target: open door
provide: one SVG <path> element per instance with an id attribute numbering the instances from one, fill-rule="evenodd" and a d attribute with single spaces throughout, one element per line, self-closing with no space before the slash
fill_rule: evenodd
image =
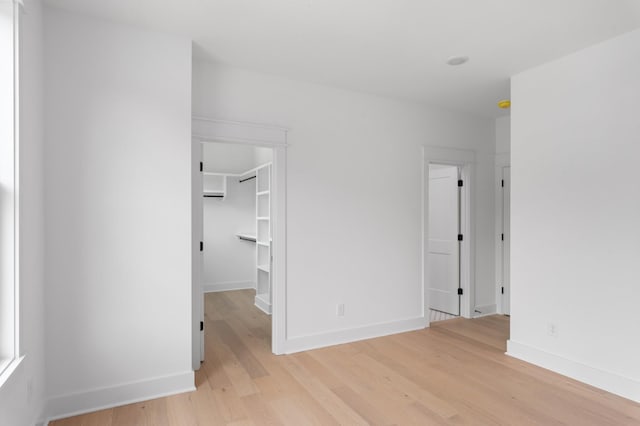
<path id="1" fill-rule="evenodd" d="M 460 296 L 458 292 L 460 285 L 460 250 L 458 238 L 460 226 L 460 199 L 458 183 L 459 177 L 459 169 L 455 166 L 442 166 L 430 164 L 429 169 L 429 187 L 428 230 L 429 234 L 428 247 L 428 287 L 430 308 L 439 311 L 454 315 L 460 315 Z"/>
<path id="2" fill-rule="evenodd" d="M 204 361 L 204 352 L 205 348 L 204 339 L 204 299 L 202 289 L 203 265 L 202 247 L 203 235 L 203 216 L 202 193 L 203 186 L 202 169 L 202 148 L 200 142 L 194 140 L 192 147 L 192 159 L 193 163 L 192 176 L 192 281 L 192 303 L 193 307 L 192 318 L 192 367 L 194 371 L 199 369 L 202 361 Z"/>
<path id="3" fill-rule="evenodd" d="M 502 241 L 502 278 L 503 276 L 502 299 L 503 313 L 506 315 L 510 315 L 510 167 L 505 167 L 502 169 L 503 203 L 503 212 L 502 216 L 503 220 Z"/>

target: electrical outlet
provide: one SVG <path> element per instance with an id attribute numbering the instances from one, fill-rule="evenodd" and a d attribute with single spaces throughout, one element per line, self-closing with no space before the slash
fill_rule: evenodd
<path id="1" fill-rule="evenodd" d="M 557 324 L 553 323 L 548 323 L 547 331 L 549 336 L 556 337 L 558 337 L 558 328 Z"/>
<path id="2" fill-rule="evenodd" d="M 345 305 L 342 303 L 336 305 L 336 315 L 339 317 L 343 317 L 345 314 Z"/>

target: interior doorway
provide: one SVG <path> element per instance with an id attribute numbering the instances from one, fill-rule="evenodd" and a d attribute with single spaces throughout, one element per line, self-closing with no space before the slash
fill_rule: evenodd
<path id="1" fill-rule="evenodd" d="M 259 318 L 261 334 L 271 346 L 272 282 L 271 275 L 273 258 L 272 253 L 273 218 L 271 206 L 271 199 L 275 191 L 272 185 L 272 177 L 274 152 L 272 148 L 242 144 L 233 144 L 221 142 L 203 142 L 200 147 L 201 203 L 201 274 L 203 326 L 201 348 L 201 362 L 206 356 L 207 341 L 216 337 L 223 340 L 231 334 L 238 318 Z M 240 339 L 230 339 L 229 346 L 238 343 Z"/>
<path id="2" fill-rule="evenodd" d="M 460 316 L 462 290 L 460 268 L 461 241 L 461 213 L 460 209 L 462 182 L 459 166 L 429 163 L 428 242 L 428 255 L 429 271 L 428 284 L 430 317 L 431 321 L 444 320 Z"/>
<path id="3" fill-rule="evenodd" d="M 271 149 L 272 157 L 269 173 L 269 190 L 260 196 L 268 199 L 270 243 L 268 258 L 271 307 L 270 352 L 280 354 L 285 353 L 286 333 L 286 185 L 287 128 L 250 122 L 234 121 L 205 117 L 192 117 L 192 124 L 192 253 L 192 365 L 194 370 L 198 370 L 205 355 L 205 300 L 203 288 L 203 254 L 204 250 L 203 207 L 204 198 L 202 147 L 206 144 L 214 143 L 255 148 L 262 147 Z M 250 243 L 234 234 L 235 243 Z M 256 300 L 254 295 L 250 306 L 255 308 Z M 258 270 L 258 260 L 256 252 L 256 275 Z M 259 238 L 256 220 L 256 240 Z M 261 312 L 257 307 L 253 312 Z M 259 196 L 256 189 L 255 197 Z M 258 177 L 254 179 L 257 185 Z M 250 289 L 241 291 L 255 291 Z"/>
<path id="4" fill-rule="evenodd" d="M 475 299 L 474 214 L 474 200 L 475 151 L 431 146 L 424 146 L 423 151 L 423 206 L 422 210 L 423 222 L 423 312 L 428 322 L 455 317 L 472 318 L 476 316 Z"/>

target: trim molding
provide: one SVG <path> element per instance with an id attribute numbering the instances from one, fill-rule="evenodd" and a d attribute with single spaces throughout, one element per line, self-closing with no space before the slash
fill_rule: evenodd
<path id="1" fill-rule="evenodd" d="M 492 304 L 488 305 L 476 306 L 474 309 L 473 318 L 479 318 L 485 316 L 493 315 L 496 314 L 496 304 Z M 476 312 L 479 311 L 481 312 Z"/>
<path id="2" fill-rule="evenodd" d="M 267 303 L 263 301 L 257 297 L 256 298 L 255 296 L 254 301 L 255 306 L 266 314 L 268 315 L 272 315 L 272 305 Z"/>
<path id="3" fill-rule="evenodd" d="M 617 374 L 602 370 L 535 348 L 531 346 L 510 340 L 507 340 L 507 355 L 527 362 L 609 392 L 640 403 L 640 382 Z"/>
<path id="4" fill-rule="evenodd" d="M 203 293 L 207 293 L 227 291 L 234 290 L 255 289 L 256 287 L 255 282 L 251 281 L 235 281 L 231 282 L 207 283 L 202 285 Z"/>
<path id="5" fill-rule="evenodd" d="M 192 138 L 204 142 L 221 142 L 240 143 L 252 145 L 272 147 L 281 146 L 287 146 L 287 135 L 288 129 L 281 127 L 255 123 L 216 119 L 197 116 L 192 117 Z"/>
<path id="6" fill-rule="evenodd" d="M 286 340 L 284 353 L 288 354 L 346 343 L 379 337 L 394 334 L 418 330 L 428 327 L 428 318 L 423 316 L 410 319 L 400 320 L 353 328 L 334 331 L 326 333 L 290 338 Z"/>
<path id="7" fill-rule="evenodd" d="M 195 391 L 193 370 L 182 373 L 134 382 L 130 382 L 115 386 L 95 389 L 49 398 L 45 414 L 47 418 L 45 424 L 50 421 L 123 405 L 139 402 L 186 392 Z"/>

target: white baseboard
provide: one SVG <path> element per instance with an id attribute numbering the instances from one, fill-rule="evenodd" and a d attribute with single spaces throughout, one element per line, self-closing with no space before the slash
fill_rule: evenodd
<path id="1" fill-rule="evenodd" d="M 367 326 L 341 330 L 307 336 L 295 337 L 287 339 L 284 343 L 284 353 L 293 353 L 362 340 L 384 336 L 399 333 L 418 330 L 427 327 L 428 321 L 424 316 L 415 318 L 371 325 Z"/>
<path id="2" fill-rule="evenodd" d="M 496 304 L 492 304 L 490 305 L 486 305 L 478 306 L 474 307 L 473 318 L 477 318 L 485 316 L 493 315 L 497 313 L 497 308 Z M 475 312 L 478 311 L 480 312 Z"/>
<path id="3" fill-rule="evenodd" d="M 640 382 L 620 375 L 602 370 L 550 353 L 543 351 L 528 345 L 516 342 L 512 340 L 507 340 L 507 355 L 511 356 L 582 382 L 595 387 L 640 403 Z"/>
<path id="4" fill-rule="evenodd" d="M 227 282 L 211 283 L 203 284 L 203 292 L 205 293 L 227 291 L 234 290 L 253 289 L 257 288 L 255 282 L 251 281 L 235 281 L 231 282 Z"/>
<path id="5" fill-rule="evenodd" d="M 265 313 L 265 314 L 270 315 L 272 314 L 272 305 L 262 300 L 258 297 L 255 297 L 255 306 Z"/>
<path id="6" fill-rule="evenodd" d="M 110 387 L 87 390 L 87 391 L 64 395 L 51 398 L 47 401 L 47 407 L 45 413 L 47 420 L 45 424 L 50 421 L 114 407 L 153 399 L 195 390 L 194 371 L 189 371 L 184 373 L 141 381 L 128 383 Z"/>

